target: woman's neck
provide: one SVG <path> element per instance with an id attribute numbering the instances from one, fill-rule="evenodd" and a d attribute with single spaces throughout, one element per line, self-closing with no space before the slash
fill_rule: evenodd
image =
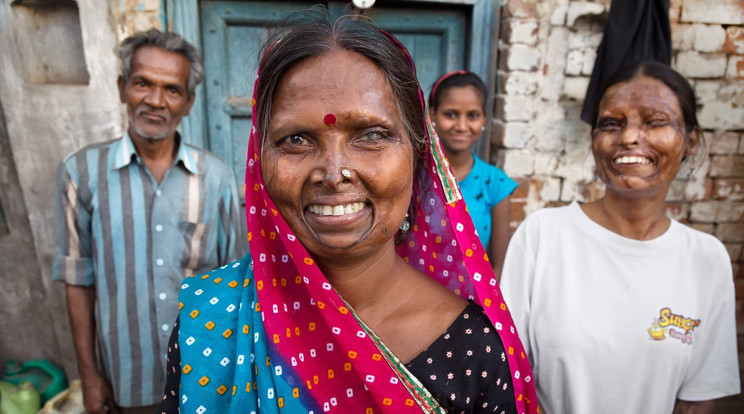
<path id="1" fill-rule="evenodd" d="M 458 181 L 464 180 L 468 175 L 472 169 L 475 161 L 473 155 L 469 150 L 465 151 L 453 152 L 445 150 L 445 153 L 455 176 Z"/>
<path id="2" fill-rule="evenodd" d="M 395 244 L 391 241 L 382 248 L 369 256 L 355 260 L 339 260 L 335 261 L 319 260 L 318 264 L 326 277 L 342 298 L 358 312 L 362 312 L 369 307 L 374 307 L 389 300 L 394 291 L 394 286 L 398 283 L 408 267 L 395 251 Z"/>
<path id="3" fill-rule="evenodd" d="M 580 206 L 589 218 L 606 228 L 625 237 L 637 240 L 651 240 L 663 234 L 669 228 L 670 220 L 665 213 L 665 194 L 656 193 L 652 195 L 629 197 L 627 195 L 608 192 L 603 198 Z"/>

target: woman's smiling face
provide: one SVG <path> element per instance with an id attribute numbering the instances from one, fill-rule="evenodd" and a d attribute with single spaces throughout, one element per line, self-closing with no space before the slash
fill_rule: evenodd
<path id="1" fill-rule="evenodd" d="M 483 107 L 483 98 L 479 90 L 471 85 L 451 87 L 442 91 L 437 108 L 432 117 L 436 125 L 436 131 L 445 149 L 451 154 L 471 151 L 471 148 L 479 139 L 486 121 L 486 117 Z"/>
<path id="2" fill-rule="evenodd" d="M 310 58 L 293 67 L 284 74 L 274 94 L 269 130 L 262 152 L 262 171 L 267 191 L 285 220 L 301 242 L 316 259 L 336 259 L 373 253 L 386 243 L 391 243 L 406 214 L 411 197 L 414 165 L 412 146 L 403 126 L 394 95 L 382 72 L 374 63 L 358 53 L 344 50 L 334 50 L 323 55 Z"/>
<path id="3" fill-rule="evenodd" d="M 593 152 L 598 173 L 609 191 L 623 192 L 628 190 L 661 191 L 665 194 L 670 184 L 677 174 L 684 156 L 692 154 L 697 146 L 697 133 L 686 134 L 685 124 L 677 96 L 666 84 L 654 78 L 639 75 L 626 82 L 616 84 L 607 89 L 600 103 L 597 125 L 593 131 Z"/>

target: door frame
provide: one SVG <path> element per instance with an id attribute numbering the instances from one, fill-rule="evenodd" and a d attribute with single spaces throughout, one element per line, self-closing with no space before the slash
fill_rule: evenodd
<path id="1" fill-rule="evenodd" d="M 407 0 L 399 3 L 414 6 L 418 3 L 440 3 L 450 5 L 472 6 L 468 18 L 471 25 L 469 36 L 470 46 L 466 59 L 469 70 L 479 75 L 486 83 L 490 98 L 495 96 L 497 86 L 495 45 L 492 39 L 498 39 L 498 30 L 500 2 L 492 0 Z M 202 43 L 200 25 L 199 0 L 165 0 L 165 16 L 168 30 L 178 33 L 191 43 L 201 48 Z M 189 116 L 183 118 L 180 126 L 187 143 L 203 148 L 210 148 L 208 137 L 206 117 L 207 112 L 204 82 L 197 87 L 195 101 Z M 485 132 L 476 150 L 477 154 L 488 161 L 492 123 L 487 123 Z M 486 106 L 489 115 L 493 113 L 492 99 L 487 99 Z M 481 53 L 472 53 L 477 50 Z"/>

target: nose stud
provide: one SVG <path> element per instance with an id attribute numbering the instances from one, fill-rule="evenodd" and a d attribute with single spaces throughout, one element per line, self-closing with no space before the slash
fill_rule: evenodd
<path id="1" fill-rule="evenodd" d="M 351 178 L 351 173 L 348 169 L 344 168 L 341 171 L 341 175 L 346 178 Z"/>

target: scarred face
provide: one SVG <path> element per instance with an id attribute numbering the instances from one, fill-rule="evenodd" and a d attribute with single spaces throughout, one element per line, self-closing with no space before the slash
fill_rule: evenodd
<path id="1" fill-rule="evenodd" d="M 354 257 L 375 252 L 386 243 L 391 243 L 406 214 L 411 197 L 413 177 L 413 150 L 397 108 L 395 96 L 379 68 L 371 61 L 356 52 L 338 50 L 303 61 L 285 73 L 275 93 L 271 113 L 271 121 L 262 154 L 262 171 L 267 191 L 285 220 L 304 246 L 317 258 Z"/>
<path id="2" fill-rule="evenodd" d="M 628 81 L 614 85 L 607 89 L 600 103 L 597 125 L 593 131 L 593 152 L 597 170 L 608 191 L 622 192 L 627 191 L 666 191 L 677 174 L 684 156 L 693 154 L 697 145 L 697 132 L 686 134 L 684 119 L 677 97 L 673 91 L 660 80 L 640 75 Z"/>
<path id="3" fill-rule="evenodd" d="M 452 87 L 442 91 L 437 109 L 432 115 L 432 119 L 435 123 L 437 133 L 445 150 L 450 154 L 468 151 L 479 138 L 486 121 L 486 117 L 483 108 L 483 98 L 477 88 L 471 85 L 457 87 Z"/>
<path id="4" fill-rule="evenodd" d="M 126 83 L 120 77 L 118 83 L 121 102 L 126 104 L 129 121 L 129 131 L 133 139 L 159 140 L 172 137 L 183 116 L 187 116 L 194 102 L 194 95 L 187 96 L 187 89 L 190 64 L 186 58 L 178 53 L 170 52 L 151 46 L 142 46 L 133 54 L 131 64 L 131 73 Z"/>

